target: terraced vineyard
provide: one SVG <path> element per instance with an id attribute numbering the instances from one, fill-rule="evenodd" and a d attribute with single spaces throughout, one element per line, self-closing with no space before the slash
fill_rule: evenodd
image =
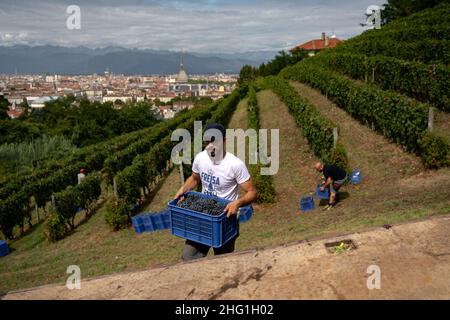
<path id="1" fill-rule="evenodd" d="M 441 134 L 439 129 L 432 131 L 428 124 L 431 106 L 446 112 L 450 112 L 450 70 L 448 57 L 450 57 L 449 37 L 450 23 L 448 17 L 450 13 L 450 4 L 444 4 L 386 25 L 379 30 L 370 30 L 357 37 L 346 41 L 335 49 L 326 50 L 314 57 L 303 61 L 294 66 L 287 68 L 280 73 L 281 77 L 305 83 L 317 89 L 355 118 L 366 124 L 392 141 L 402 145 L 409 151 L 421 156 L 426 166 L 430 168 L 447 167 L 450 162 L 450 146 L 446 137 Z"/>
<path id="2" fill-rule="evenodd" d="M 122 271 L 131 271 L 179 261 L 184 240 L 170 235 L 169 231 L 136 235 L 128 226 L 133 207 L 142 208 L 136 211 L 156 211 L 164 209 L 179 187 L 179 173 L 168 166 L 173 141 L 169 138 L 174 129 L 184 127 L 192 131 L 194 120 L 227 124 L 233 129 L 280 129 L 280 148 L 279 171 L 275 176 L 259 175 L 260 165 L 249 166 L 260 196 L 252 220 L 240 227 L 240 236 L 236 244 L 238 250 L 275 245 L 320 236 L 356 231 L 369 227 L 392 224 L 442 214 L 450 214 L 450 137 L 449 94 L 450 82 L 449 56 L 450 5 L 442 5 L 434 9 L 415 14 L 349 40 L 334 50 L 328 50 L 285 69 L 277 76 L 260 78 L 207 108 L 195 109 L 154 127 L 136 132 L 53 159 L 44 159 L 35 174 L 19 176 L 0 185 L 0 224 L 3 232 L 9 239 L 25 224 L 34 204 L 44 209 L 54 194 L 57 210 L 52 214 L 56 243 L 46 241 L 42 222 L 30 229 L 23 236 L 9 241 L 13 253 L 0 260 L 0 292 L 65 280 L 67 265 L 79 264 L 85 276 L 95 276 Z M 319 177 L 312 167 L 318 160 L 338 162 L 349 170 L 359 168 L 363 177 L 361 185 L 346 185 L 340 190 L 340 202 L 334 210 L 322 212 L 320 203 L 316 201 L 314 211 L 301 212 L 299 206 L 301 197 L 314 193 Z M 99 205 L 97 213 L 84 223 L 77 224 L 76 207 L 88 207 L 93 201 Z M 77 187 L 74 179 L 80 167 L 88 168 L 90 178 Z M 436 117 L 433 130 L 428 125 L 430 107 L 435 108 Z M 117 196 L 110 199 L 115 180 Z M 332 133 L 338 127 L 337 141 Z"/>

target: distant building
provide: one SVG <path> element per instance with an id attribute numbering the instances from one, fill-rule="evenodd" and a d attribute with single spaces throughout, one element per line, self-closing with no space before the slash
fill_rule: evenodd
<path id="1" fill-rule="evenodd" d="M 23 110 L 15 109 L 9 109 L 7 112 L 8 116 L 13 119 L 19 118 L 24 112 Z"/>
<path id="2" fill-rule="evenodd" d="M 160 115 L 161 113 L 162 118 L 167 119 L 169 119 L 174 118 L 177 112 L 174 110 L 173 110 L 171 106 L 160 106 L 159 109 Z"/>
<path id="3" fill-rule="evenodd" d="M 30 107 L 34 109 L 35 108 L 37 109 L 45 107 L 45 103 L 48 102 L 53 101 L 59 98 L 58 96 L 44 96 L 36 99 L 31 102 Z"/>
<path id="4" fill-rule="evenodd" d="M 307 51 L 310 56 L 313 56 L 318 52 L 322 50 L 330 48 L 334 48 L 344 40 L 342 40 L 338 39 L 334 34 L 330 37 L 328 35 L 327 37 L 325 32 L 323 32 L 321 38 L 319 39 L 314 39 L 300 45 L 290 50 L 293 52 L 299 50 L 303 50 Z"/>
<path id="5" fill-rule="evenodd" d="M 188 101 L 178 101 L 173 103 L 173 109 L 178 112 L 186 109 L 190 110 L 194 108 L 195 106 L 194 102 Z"/>
<path id="6" fill-rule="evenodd" d="M 134 99 L 134 97 L 133 96 L 117 95 L 114 95 L 110 96 L 103 96 L 102 98 L 102 102 L 111 102 L 115 103 L 116 101 L 120 101 L 124 103 L 132 102 Z"/>
<path id="7" fill-rule="evenodd" d="M 171 93 L 175 93 L 178 96 L 199 96 L 200 90 L 208 90 L 208 84 L 188 84 L 189 78 L 187 73 L 184 68 L 183 55 L 181 57 L 181 61 L 180 65 L 179 72 L 175 80 L 169 81 L 168 91 Z"/>
<path id="8" fill-rule="evenodd" d="M 189 78 L 184 68 L 183 57 L 183 55 L 181 55 L 181 59 L 180 68 L 177 78 L 177 83 L 188 83 Z"/>

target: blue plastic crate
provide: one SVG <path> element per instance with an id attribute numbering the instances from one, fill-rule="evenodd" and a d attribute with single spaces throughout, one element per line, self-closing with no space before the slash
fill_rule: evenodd
<path id="1" fill-rule="evenodd" d="M 314 200 L 313 196 L 307 196 L 302 198 L 301 197 L 300 204 L 300 209 L 303 211 L 309 211 L 314 209 Z"/>
<path id="2" fill-rule="evenodd" d="M 141 224 L 142 225 L 133 225 L 133 227 L 136 233 L 140 233 L 138 234 L 145 232 L 145 226 Z"/>
<path id="3" fill-rule="evenodd" d="M 151 232 L 159 230 L 170 229 L 170 214 L 169 210 L 165 210 L 158 213 L 147 213 L 141 214 L 137 216 L 132 217 L 132 222 L 134 230 L 138 233 L 147 232 Z"/>
<path id="4" fill-rule="evenodd" d="M 253 214 L 253 208 L 250 206 L 245 206 L 247 207 L 240 208 L 238 212 L 239 222 L 240 223 L 244 223 L 250 220 Z"/>
<path id="5" fill-rule="evenodd" d="M 148 217 L 148 222 L 145 223 L 146 231 L 152 231 L 168 229 L 170 228 L 170 218 L 169 214 L 150 214 Z"/>
<path id="6" fill-rule="evenodd" d="M 355 169 L 355 170 L 351 172 L 350 177 L 350 182 L 355 185 L 360 183 L 362 179 L 361 171 L 359 169 Z"/>
<path id="7" fill-rule="evenodd" d="M 142 225 L 144 224 L 143 220 L 144 214 L 139 214 L 141 215 L 134 216 L 131 218 L 133 226 Z"/>
<path id="8" fill-rule="evenodd" d="M 9 254 L 9 249 L 8 245 L 5 241 L 1 240 L 0 241 L 0 256 L 5 256 Z"/>
<path id="9" fill-rule="evenodd" d="M 321 185 L 319 184 L 316 191 L 318 199 L 326 199 L 328 200 L 330 196 L 329 191 L 328 187 L 327 189 L 326 187 L 324 191 L 320 191 Z"/>
<path id="10" fill-rule="evenodd" d="M 222 246 L 238 234 L 238 221 L 235 214 L 227 219 L 226 213 L 224 213 L 219 216 L 213 216 L 200 212 L 178 207 L 176 204 L 179 201 L 176 199 L 169 202 L 168 205 L 170 211 L 171 225 L 171 230 L 173 235 L 177 236 L 213 247 L 217 248 Z M 223 203 L 229 203 L 230 201 L 220 198 L 192 191 L 185 194 L 196 194 L 205 198 L 212 198 Z"/>
<path id="11" fill-rule="evenodd" d="M 133 226 L 143 225 L 143 215 L 136 215 L 138 216 L 134 216 L 131 218 Z"/>
<path id="12" fill-rule="evenodd" d="M 135 216 L 131 218 L 132 222 L 132 225 L 136 233 L 141 233 L 145 231 L 145 227 L 143 223 L 143 220 L 141 215 L 137 216 Z"/>

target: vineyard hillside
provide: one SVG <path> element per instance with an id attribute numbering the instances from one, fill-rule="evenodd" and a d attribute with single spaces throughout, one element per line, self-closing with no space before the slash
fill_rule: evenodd
<path id="1" fill-rule="evenodd" d="M 255 76 L 246 78 L 234 92 L 208 105 L 198 106 L 171 119 L 137 131 L 40 161 L 32 173 L 25 172 L 0 181 L 0 229 L 11 250 L 10 254 L 0 259 L 0 293 L 52 283 L 63 283 L 67 277 L 67 265 L 79 265 L 85 278 L 121 272 L 131 272 L 180 263 L 185 239 L 172 235 L 170 230 L 136 233 L 131 224 L 133 216 L 163 211 L 193 169 L 188 165 L 180 167 L 172 162 L 171 152 L 176 143 L 170 139 L 175 129 L 185 128 L 193 135 L 195 121 L 206 123 L 219 122 L 231 129 L 265 129 L 279 133 L 279 141 L 268 138 L 268 158 L 276 157 L 271 145 L 279 142 L 278 171 L 273 175 L 264 175 L 261 170 L 275 162 L 252 164 L 247 157 L 256 151 L 246 152 L 245 160 L 258 193 L 252 218 L 239 226 L 236 251 L 248 251 L 301 241 L 321 237 L 331 237 L 378 227 L 389 229 L 395 224 L 450 214 L 450 19 L 450 4 L 443 4 L 371 30 L 311 57 L 300 54 L 278 73 L 269 76 L 255 69 Z M 323 210 L 327 202 L 316 198 L 316 191 L 322 177 L 313 167 L 319 161 L 339 164 L 349 173 L 359 170 L 362 178 L 360 184 L 346 183 L 339 192 L 337 205 L 330 210 Z M 301 210 L 301 199 L 313 196 L 314 208 L 309 211 Z M 80 166 L 88 170 L 87 178 L 78 185 L 76 179 Z M 410 245 L 415 240 L 396 238 L 401 247 Z M 187 285 L 196 286 L 196 274 Z M 364 249 L 364 243 L 358 243 L 358 248 Z"/>

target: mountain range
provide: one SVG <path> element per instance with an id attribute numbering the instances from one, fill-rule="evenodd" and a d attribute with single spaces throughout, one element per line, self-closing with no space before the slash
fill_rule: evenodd
<path id="1" fill-rule="evenodd" d="M 23 45 L 0 46 L 0 74 L 59 74 L 76 75 L 102 73 L 107 69 L 116 74 L 135 75 L 164 74 L 172 74 L 178 72 L 180 63 L 181 52 L 150 50 L 130 49 L 119 47 L 110 47 L 95 49 L 79 46 L 74 48 L 47 45 L 34 47 Z M 276 52 L 262 51 L 231 54 L 225 53 L 212 54 L 208 53 L 183 53 L 185 70 L 190 74 L 238 73 L 242 66 L 246 64 L 257 66 L 275 56 Z"/>

